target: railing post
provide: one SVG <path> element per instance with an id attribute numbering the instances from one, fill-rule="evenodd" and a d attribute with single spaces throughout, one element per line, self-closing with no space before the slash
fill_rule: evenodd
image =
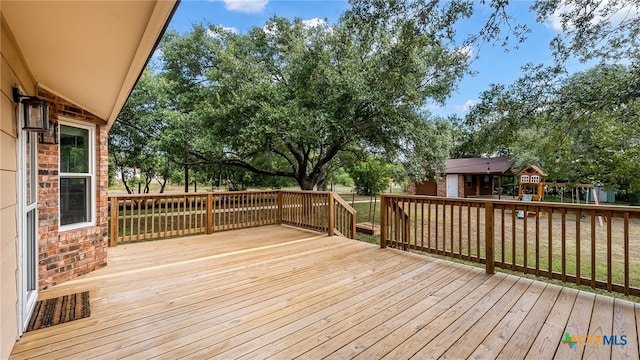
<path id="1" fill-rule="evenodd" d="M 495 266 L 494 245 L 495 241 L 494 236 L 494 204 L 491 202 L 486 202 L 485 205 L 485 263 L 486 273 L 490 275 L 495 274 Z"/>
<path id="2" fill-rule="evenodd" d="M 383 194 L 381 194 L 381 198 L 380 205 L 381 206 L 380 215 L 381 222 L 380 223 L 380 248 L 387 248 L 387 221 L 388 223 L 387 214 L 387 197 Z"/>
<path id="3" fill-rule="evenodd" d="M 111 197 L 111 207 L 110 212 L 111 222 L 110 226 L 111 226 L 110 232 L 109 245 L 111 248 L 117 246 L 118 229 L 119 215 L 119 200 L 117 196 L 113 196 L 115 197 Z"/>
<path id="4" fill-rule="evenodd" d="M 278 190 L 277 195 L 278 195 L 277 206 L 277 221 L 278 225 L 282 225 L 283 221 L 283 194 L 282 190 Z"/>
<path id="5" fill-rule="evenodd" d="M 213 194 L 211 193 L 207 193 L 206 202 L 206 230 L 207 234 L 212 234 L 213 232 Z"/>
<path id="6" fill-rule="evenodd" d="M 350 213 L 351 225 L 350 223 L 351 229 L 351 239 L 356 239 L 356 225 L 357 211 L 354 215 Z"/>
<path id="7" fill-rule="evenodd" d="M 329 191 L 328 196 L 328 236 L 334 236 L 335 218 L 335 208 L 334 193 Z"/>

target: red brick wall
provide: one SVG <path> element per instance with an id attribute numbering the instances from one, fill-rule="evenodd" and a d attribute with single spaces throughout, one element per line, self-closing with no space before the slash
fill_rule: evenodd
<path id="1" fill-rule="evenodd" d="M 438 179 L 437 182 L 437 196 L 444 197 L 446 197 L 446 175 L 444 175 Z"/>
<path id="2" fill-rule="evenodd" d="M 459 174 L 458 177 L 458 197 L 464 198 L 465 196 L 465 176 Z"/>
<path id="3" fill-rule="evenodd" d="M 42 143 L 38 145 L 38 174 L 39 188 L 38 192 L 39 234 L 39 289 L 43 290 L 51 286 L 77 277 L 107 265 L 108 221 L 107 198 L 108 175 L 107 132 L 105 122 L 92 114 L 40 88 L 37 95 L 50 101 L 50 118 L 56 122 L 60 116 L 71 119 L 84 121 L 95 124 L 96 152 L 95 166 L 96 186 L 94 194 L 96 198 L 95 225 L 78 229 L 59 232 L 59 156 L 58 145 Z M 51 141 L 48 137 L 45 141 Z"/>
<path id="4" fill-rule="evenodd" d="M 417 194 L 416 193 L 416 184 L 415 180 L 411 177 L 409 177 L 408 184 L 408 188 L 407 190 L 408 194 L 413 195 Z"/>

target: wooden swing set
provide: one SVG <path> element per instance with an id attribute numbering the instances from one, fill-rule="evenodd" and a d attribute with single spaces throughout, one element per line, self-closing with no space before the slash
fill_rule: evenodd
<path id="1" fill-rule="evenodd" d="M 518 173 L 519 185 L 518 200 L 523 201 L 543 201 L 545 193 L 544 190 L 545 186 L 550 186 L 563 188 L 568 184 L 564 183 L 551 182 L 545 182 L 546 174 L 538 167 L 534 165 L 530 165 Z M 597 189 L 591 184 L 575 184 L 576 198 L 579 204 L 579 189 L 583 188 L 591 190 L 595 204 L 600 205 Z M 603 226 L 604 220 L 602 216 L 598 216 L 599 225 Z M 524 211 L 518 211 L 518 218 L 524 218 Z M 535 214 L 535 212 L 527 212 L 527 214 Z M 542 215 L 541 212 L 538 216 Z"/>

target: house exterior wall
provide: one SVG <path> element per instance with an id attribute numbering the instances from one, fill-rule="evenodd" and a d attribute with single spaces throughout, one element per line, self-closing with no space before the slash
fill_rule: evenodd
<path id="1" fill-rule="evenodd" d="M 38 288 L 42 290 L 61 282 L 66 281 L 106 265 L 107 259 L 107 196 L 108 174 L 107 133 L 106 122 L 52 94 L 37 88 L 35 81 L 5 20 L 0 7 L 0 195 L 0 299 L 0 360 L 9 357 L 19 333 L 18 284 L 19 280 L 18 265 L 19 188 L 18 180 L 18 137 L 21 132 L 16 116 L 16 106 L 13 100 L 12 88 L 17 85 L 25 95 L 37 95 L 51 101 L 50 118 L 55 120 L 63 118 L 91 123 L 95 126 L 95 190 L 92 195 L 96 197 L 95 226 L 62 232 L 58 232 L 59 206 L 59 152 L 57 144 L 38 143 Z"/>
<path id="2" fill-rule="evenodd" d="M 447 195 L 447 191 L 446 176 L 442 176 L 437 180 L 428 180 L 423 183 L 416 184 L 414 180 L 409 179 L 408 193 L 414 195 L 426 195 L 425 191 L 426 192 L 432 192 L 435 186 L 435 196 L 446 197 Z M 465 175 L 458 174 L 458 197 L 463 198 L 467 195 L 465 187 Z"/>
<path id="3" fill-rule="evenodd" d="M 435 180 L 431 179 L 430 179 L 417 184 L 415 184 L 415 190 L 414 194 L 420 195 L 435 196 L 437 195 L 437 184 Z"/>
<path id="4" fill-rule="evenodd" d="M 37 95 L 50 102 L 50 118 L 54 120 L 72 120 L 92 123 L 95 127 L 95 166 L 96 188 L 93 194 L 96 198 L 95 225 L 67 231 L 59 231 L 59 202 L 58 198 L 59 188 L 59 147 L 55 144 L 38 144 L 39 176 L 39 245 L 38 249 L 39 269 L 38 285 L 40 290 L 77 277 L 107 265 L 108 227 L 108 211 L 107 200 L 108 174 L 107 131 L 104 121 L 71 103 L 40 88 Z"/>
<path id="5" fill-rule="evenodd" d="M 416 184 L 415 180 L 411 177 L 409 177 L 408 182 L 407 190 L 408 194 L 412 195 L 416 195 Z"/>
<path id="6" fill-rule="evenodd" d="M 18 161 L 17 157 L 18 129 L 12 93 L 13 86 L 18 85 L 26 92 L 34 95 L 35 83 L 33 77 L 25 64 L 20 51 L 5 21 L 0 7 L 0 67 L 0 205 L 0 264 L 1 268 L 0 281 L 0 342 L 0 359 L 8 358 L 18 335 L 18 299 L 17 278 L 18 264 L 17 259 L 18 223 L 18 188 L 17 179 Z"/>
<path id="7" fill-rule="evenodd" d="M 444 197 L 446 197 L 446 176 L 443 176 L 439 178 L 436 183 L 437 189 L 437 196 Z"/>

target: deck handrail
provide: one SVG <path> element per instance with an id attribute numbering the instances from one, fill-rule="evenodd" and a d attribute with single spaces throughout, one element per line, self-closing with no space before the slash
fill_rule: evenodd
<path id="1" fill-rule="evenodd" d="M 227 230 L 274 224 L 285 224 L 325 232 L 332 235 L 336 232 L 355 239 L 355 210 L 343 206 L 345 202 L 337 194 L 330 192 L 296 191 L 290 190 L 259 190 L 252 191 L 145 194 L 114 194 L 108 196 L 110 207 L 109 215 L 110 221 L 109 230 L 110 246 L 115 246 L 119 243 L 198 234 L 210 234 L 216 231 Z M 348 224 L 349 228 L 343 225 Z"/>
<path id="2" fill-rule="evenodd" d="M 334 220 L 334 229 L 341 235 L 353 239 L 356 237 L 356 217 L 357 211 L 343 199 L 339 195 L 335 194 L 332 197 L 335 209 L 333 218 Z"/>
<path id="3" fill-rule="evenodd" d="M 630 239 L 640 244 L 640 208 L 627 206 L 575 204 L 439 197 L 431 196 L 383 194 L 381 200 L 381 247 L 393 247 L 405 250 L 417 250 L 484 264 L 488 274 L 494 273 L 495 267 L 626 294 L 640 297 L 640 257 L 630 245 Z M 605 221 L 601 227 L 599 217 Z"/>

